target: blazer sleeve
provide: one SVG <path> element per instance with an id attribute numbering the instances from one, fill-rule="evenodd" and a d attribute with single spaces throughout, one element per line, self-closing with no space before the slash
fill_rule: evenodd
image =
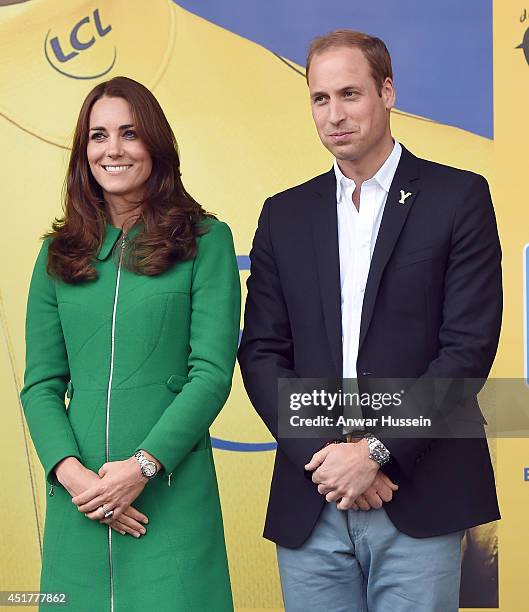
<path id="1" fill-rule="evenodd" d="M 77 442 L 67 416 L 65 401 L 65 394 L 70 375 L 68 357 L 59 316 L 56 293 L 56 282 L 46 271 L 49 241 L 45 240 L 41 248 L 35 264 L 31 280 L 27 304 L 26 323 L 26 362 L 23 387 L 20 397 L 31 436 L 48 481 L 52 484 L 58 484 L 53 470 L 54 466 L 65 457 L 73 456 L 81 460 Z"/>
<path id="2" fill-rule="evenodd" d="M 240 280 L 231 231 L 224 222 L 212 221 L 209 231 L 197 239 L 198 249 L 193 265 L 191 295 L 190 348 L 188 381 L 138 447 L 152 454 L 162 465 L 166 472 L 172 472 L 206 433 L 226 401 L 230 392 L 238 342 L 240 321 Z"/>
<path id="3" fill-rule="evenodd" d="M 244 385 L 252 404 L 277 442 L 279 448 L 300 471 L 310 476 L 304 469 L 305 464 L 309 462 L 313 454 L 323 446 L 323 441 L 310 438 L 283 438 L 279 435 L 278 418 L 278 379 L 298 377 L 293 368 L 293 342 L 288 313 L 282 289 L 280 276 L 275 260 L 270 228 L 270 216 L 271 200 L 267 199 L 262 209 L 250 254 L 251 264 L 251 273 L 247 282 L 247 296 L 244 317 L 244 327 L 238 354 Z"/>
<path id="4" fill-rule="evenodd" d="M 444 383 L 444 389 L 441 413 L 476 396 L 485 382 L 493 362 L 498 345 L 502 316 L 502 287 L 501 250 L 493 206 L 487 182 L 482 176 L 473 175 L 468 188 L 459 200 L 453 219 L 451 242 L 445 273 L 443 313 L 439 336 L 440 349 L 437 356 L 429 365 L 421 379 L 436 379 Z M 405 474 L 411 477 L 417 457 L 430 443 L 429 439 L 401 439 L 384 440 L 394 459 Z M 405 396 L 400 415 L 398 410 L 392 410 L 392 416 L 399 417 L 427 416 L 424 404 L 408 402 Z"/>

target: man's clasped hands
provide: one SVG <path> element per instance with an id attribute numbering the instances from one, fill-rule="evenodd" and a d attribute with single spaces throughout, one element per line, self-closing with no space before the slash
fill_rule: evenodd
<path id="1" fill-rule="evenodd" d="M 369 457 L 369 448 L 366 440 L 361 439 L 354 443 L 347 443 L 329 444 L 314 454 L 309 463 L 305 465 L 305 469 L 312 472 L 312 481 L 317 485 L 318 491 L 329 502 L 336 502 L 339 510 L 366 510 L 382 508 L 383 503 L 390 502 L 398 486 L 390 478 L 381 471 L 378 463 Z"/>

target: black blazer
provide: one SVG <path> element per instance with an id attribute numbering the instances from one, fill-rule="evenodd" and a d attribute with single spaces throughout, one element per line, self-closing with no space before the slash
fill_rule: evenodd
<path id="1" fill-rule="evenodd" d="M 363 303 L 357 371 L 360 390 L 370 376 L 389 377 L 487 378 L 496 352 L 502 315 L 501 253 L 494 212 L 487 183 L 482 176 L 417 158 L 404 148 L 389 192 L 371 264 Z M 250 255 L 251 270 L 239 358 L 244 383 L 251 402 L 278 443 L 264 535 L 284 547 L 300 547 L 310 534 L 326 502 L 303 469 L 313 453 L 322 447 L 322 439 L 278 439 L 277 384 L 278 377 L 342 378 L 341 300 L 335 174 L 331 171 L 268 199 L 263 206 Z M 457 531 L 499 518 L 493 470 L 485 437 L 384 440 L 393 458 L 383 469 L 400 487 L 392 501 L 384 506 L 396 528 L 412 537 L 428 537 Z M 475 392 L 458 406 L 462 418 L 483 432 L 483 417 L 476 403 Z M 413 193 L 401 205 L 401 190 Z"/>

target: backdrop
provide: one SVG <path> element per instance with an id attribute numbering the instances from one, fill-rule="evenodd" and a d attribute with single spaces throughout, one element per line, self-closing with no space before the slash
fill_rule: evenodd
<path id="1" fill-rule="evenodd" d="M 529 249 L 529 217 L 523 183 L 528 173 L 526 147 L 529 140 L 529 7 L 518 0 L 400 0 L 336 0 L 324 3 L 317 0 L 248 0 L 244 1 L 171 0 L 0 0 L 0 202 L 4 222 L 0 247 L 0 386 L 2 475 L 0 493 L 0 590 L 37 590 L 46 492 L 41 468 L 28 435 L 18 397 L 23 378 L 25 305 L 30 275 L 42 235 L 61 211 L 61 193 L 74 125 L 83 98 L 96 83 L 121 74 L 141 81 L 156 94 L 178 138 L 185 186 L 205 207 L 227 222 L 234 232 L 243 286 L 248 274 L 248 254 L 261 205 L 267 196 L 329 169 L 333 161 L 318 141 L 311 119 L 303 66 L 309 39 L 337 27 L 360 29 L 385 39 L 393 58 L 398 103 L 391 122 L 395 136 L 415 154 L 484 174 L 491 185 L 504 253 L 505 312 L 500 348 L 491 376 L 529 381 L 527 353 L 528 300 Z M 251 409 L 237 370 L 231 397 L 212 428 L 235 602 L 238 609 L 281 609 L 274 545 L 261 538 L 275 444 Z M 528 444 L 526 438 L 491 439 L 503 521 L 475 529 L 466 535 L 461 601 L 463 606 L 512 612 L 523 610 L 528 560 L 525 526 L 529 496 Z"/>

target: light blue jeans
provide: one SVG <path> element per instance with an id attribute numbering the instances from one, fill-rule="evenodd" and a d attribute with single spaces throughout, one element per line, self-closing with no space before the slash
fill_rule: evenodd
<path id="1" fill-rule="evenodd" d="M 277 547 L 278 560 L 284 603 L 287 612 L 458 612 L 461 563 L 461 540 L 464 532 L 428 538 L 413 538 L 398 531 L 392 524 L 383 508 L 366 511 L 339 511 L 334 503 L 327 503 L 311 535 L 302 547 L 295 549 Z"/>

